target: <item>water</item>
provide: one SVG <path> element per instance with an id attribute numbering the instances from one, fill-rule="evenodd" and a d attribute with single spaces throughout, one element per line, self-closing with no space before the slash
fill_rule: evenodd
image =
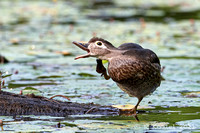
<path id="1" fill-rule="evenodd" d="M 157 90 L 151 95 L 144 98 L 140 105 L 146 107 L 148 106 L 156 108 L 144 109 L 145 113 L 137 114 L 141 121 L 140 123 L 136 122 L 134 118 L 130 116 L 90 116 L 92 115 L 58 117 L 40 116 L 18 116 L 14 118 L 11 116 L 0 116 L 0 119 L 4 121 L 4 131 L 48 132 L 134 132 L 200 132 L 200 116 L 199 112 L 200 102 L 199 96 L 200 78 L 200 49 L 199 29 L 200 25 L 198 16 L 200 3 L 197 0 L 192 3 L 180 0 L 172 1 L 156 1 L 152 2 L 146 1 L 140 1 L 136 2 L 128 1 L 124 3 L 116 0 L 106 4 L 89 1 L 26 1 L 25 0 L 7 1 L 4 0 L 0 2 L 0 54 L 4 55 L 7 59 L 11 61 L 9 64 L 1 64 L 1 70 L 8 74 L 12 74 L 12 76 L 5 78 L 5 86 L 2 90 L 17 93 L 29 86 L 36 89 L 37 94 L 49 97 L 54 95 L 63 94 L 71 98 L 72 102 L 87 103 L 92 102 L 103 105 L 135 105 L 138 99 L 130 97 L 119 89 L 112 80 L 104 80 L 100 75 L 95 72 L 95 68 L 96 62 L 94 58 L 74 60 L 74 56 L 85 53 L 71 43 L 73 41 L 87 41 L 94 35 L 110 40 L 116 47 L 125 42 L 133 42 L 141 44 L 143 47 L 151 49 L 156 52 L 165 68 L 162 74 L 165 79 Z M 171 15 L 174 12 L 178 12 L 180 17 Z M 59 121 L 62 128 L 56 128 Z M 68 52 L 67 56 L 63 56 L 64 52 Z M 191 15 L 186 17 L 186 12 Z M 59 100 L 67 100 L 58 97 Z"/>

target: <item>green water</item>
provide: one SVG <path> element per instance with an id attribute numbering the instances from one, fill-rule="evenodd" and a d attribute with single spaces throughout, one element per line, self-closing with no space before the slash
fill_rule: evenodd
<path id="1" fill-rule="evenodd" d="M 157 90 L 151 95 L 144 98 L 140 105 L 156 107 L 153 109 L 145 109 L 147 112 L 138 114 L 141 121 L 140 123 L 136 122 L 134 118 L 130 116 L 91 116 L 91 115 L 59 117 L 39 116 L 18 116 L 14 118 L 10 116 L 0 116 L 0 120 L 3 120 L 5 125 L 3 127 L 5 131 L 16 132 L 26 131 L 27 132 L 135 132 L 200 132 L 200 94 L 200 23 L 200 2 L 179 0 L 171 1 L 164 1 L 160 0 L 152 2 L 146 0 L 142 1 L 133 1 L 129 0 L 122 2 L 118 0 L 114 0 L 109 2 L 79 1 L 72 0 L 68 1 L 60 0 L 56 2 L 51 1 L 13 0 L 1 0 L 0 5 L 0 54 L 4 55 L 7 59 L 11 61 L 9 64 L 0 64 L 0 70 L 13 75 L 5 78 L 5 86 L 2 90 L 17 93 L 18 93 L 28 87 L 33 87 L 35 92 L 39 95 L 47 97 L 60 94 L 70 97 L 72 102 L 87 103 L 92 102 L 103 105 L 115 105 L 136 104 L 137 99 L 130 97 L 119 89 L 113 81 L 103 79 L 95 70 L 96 62 L 94 58 L 82 59 L 74 61 L 74 56 L 85 53 L 71 43 L 73 41 L 87 41 L 94 35 L 107 39 L 116 46 L 126 42 L 133 42 L 141 44 L 143 47 L 151 49 L 156 52 L 165 68 L 162 74 L 165 79 Z M 57 52 L 67 51 L 71 54 L 64 56 Z M 55 128 L 59 121 L 62 128 Z M 67 99 L 57 98 L 64 101 Z M 140 18 L 144 17 L 145 22 Z"/>

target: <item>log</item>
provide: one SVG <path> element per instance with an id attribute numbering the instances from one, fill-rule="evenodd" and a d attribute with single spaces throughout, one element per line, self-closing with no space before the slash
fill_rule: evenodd
<path id="1" fill-rule="evenodd" d="M 5 57 L 0 55 L 0 64 L 8 63 L 9 62 Z"/>
<path id="2" fill-rule="evenodd" d="M 29 95 L 23 95 L 11 93 L 10 92 L 0 91 L 0 115 L 2 116 L 6 116 L 27 115 L 44 115 L 53 116 L 64 117 L 70 115 L 82 115 L 88 113 L 86 114 L 101 115 L 119 115 L 120 112 L 119 109 L 109 106 L 103 106 L 91 103 L 85 104 L 82 103 L 66 102 L 61 101 L 47 98 L 41 96 Z"/>

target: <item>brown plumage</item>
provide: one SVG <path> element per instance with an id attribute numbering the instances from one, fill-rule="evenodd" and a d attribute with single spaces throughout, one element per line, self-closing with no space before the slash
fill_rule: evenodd
<path id="1" fill-rule="evenodd" d="M 107 75 L 106 70 L 101 62 L 101 60 L 108 60 L 109 64 L 108 65 L 108 72 L 113 81 L 115 81 L 118 86 L 130 96 L 132 97 L 136 97 L 138 98 L 138 102 L 134 108 L 132 110 L 135 117 L 139 122 L 139 120 L 136 114 L 136 110 L 139 104 L 143 98 L 144 97 L 149 94 L 156 90 L 157 87 L 160 86 L 161 80 L 160 69 L 161 71 L 160 62 L 156 54 L 152 51 L 151 50 L 142 48 L 140 45 L 133 43 L 126 43 L 121 45 L 117 48 L 115 47 L 109 42 L 101 38 L 95 38 L 97 37 L 93 38 L 86 44 L 85 45 L 81 43 L 73 42 L 73 43 L 89 53 L 78 57 L 75 59 L 89 57 L 94 57 L 98 58 L 97 65 L 97 72 L 100 73 L 105 76 Z"/>

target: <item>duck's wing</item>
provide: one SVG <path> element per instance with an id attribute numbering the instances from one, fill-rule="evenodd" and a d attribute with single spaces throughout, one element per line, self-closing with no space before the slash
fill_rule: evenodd
<path id="1" fill-rule="evenodd" d="M 146 59 L 150 60 L 151 63 L 156 63 L 160 65 L 160 61 L 156 54 L 152 51 L 148 49 L 144 49 L 143 47 L 138 44 L 134 43 L 126 43 L 122 44 L 117 48 L 121 50 L 126 50 L 123 54 L 123 55 L 134 56 L 138 59 L 141 60 L 148 60 Z"/>
<path id="2" fill-rule="evenodd" d="M 150 58 L 151 63 L 156 63 L 160 65 L 160 61 L 158 57 L 153 51 L 149 50 Z"/>
<path id="3" fill-rule="evenodd" d="M 121 50 L 136 49 L 143 49 L 139 44 L 133 43 L 123 43 L 125 44 L 122 44 L 117 48 Z"/>
<path id="4" fill-rule="evenodd" d="M 130 49 L 126 50 L 121 54 L 128 56 L 134 56 L 136 60 L 142 60 L 146 61 L 148 60 L 152 63 L 158 64 L 160 67 L 160 61 L 156 54 L 152 51 L 148 49 L 143 49 L 144 48 L 140 49 Z"/>

